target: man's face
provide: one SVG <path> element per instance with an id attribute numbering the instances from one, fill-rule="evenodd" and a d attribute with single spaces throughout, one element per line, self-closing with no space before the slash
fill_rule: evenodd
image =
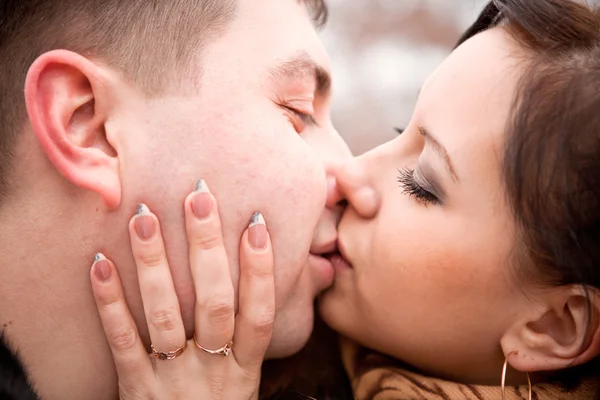
<path id="1" fill-rule="evenodd" d="M 264 214 L 273 242 L 276 267 L 277 318 L 269 357 L 283 357 L 300 349 L 312 329 L 312 306 L 315 295 L 331 283 L 331 270 L 319 260 L 309 256 L 309 250 L 324 251 L 335 242 L 335 215 L 327 210 L 323 215 L 327 188 L 326 169 L 350 156 L 349 151 L 331 124 L 329 104 L 329 60 L 317 36 L 305 6 L 296 0 L 265 0 L 258 6 L 254 0 L 239 0 L 236 17 L 222 36 L 213 39 L 203 51 L 198 66 L 198 87 L 184 96 L 147 101 L 140 109 L 135 124 L 123 139 L 121 165 L 123 173 L 123 210 L 130 213 L 137 202 L 145 202 L 159 216 L 188 334 L 193 331 L 193 310 L 195 302 L 183 226 L 182 198 L 192 190 L 195 180 L 204 178 L 217 198 L 223 221 L 225 240 L 229 251 L 232 275 L 236 288 L 239 275 L 237 251 L 241 234 L 256 210 Z M 139 326 L 145 327 L 134 269 L 121 267 L 121 272 L 129 302 Z M 299 113 L 312 115 L 315 122 Z"/>

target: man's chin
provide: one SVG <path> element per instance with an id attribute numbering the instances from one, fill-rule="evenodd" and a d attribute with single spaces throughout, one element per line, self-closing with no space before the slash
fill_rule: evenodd
<path id="1" fill-rule="evenodd" d="M 285 318 L 277 318 L 271 341 L 265 359 L 280 359 L 292 356 L 304 348 L 308 341 L 312 333 L 314 324 L 314 311 L 311 306 L 311 311 L 301 318 L 296 318 L 292 321 Z"/>

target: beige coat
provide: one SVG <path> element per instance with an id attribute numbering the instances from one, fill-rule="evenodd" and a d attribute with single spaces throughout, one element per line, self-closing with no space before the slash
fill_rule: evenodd
<path id="1" fill-rule="evenodd" d="M 373 353 L 368 353 L 351 343 L 345 341 L 342 345 L 343 362 L 350 378 L 355 399 L 360 400 L 492 400 L 502 400 L 500 386 L 483 386 L 460 384 L 422 376 L 399 367 L 397 362 L 381 355 Z M 570 385 L 563 383 L 546 383 L 533 385 L 533 400 L 593 400 L 600 399 L 600 371 L 596 371 L 595 376 L 579 377 L 573 380 Z M 506 400 L 520 399 L 528 400 L 528 386 L 521 387 L 507 386 L 506 391 Z"/>

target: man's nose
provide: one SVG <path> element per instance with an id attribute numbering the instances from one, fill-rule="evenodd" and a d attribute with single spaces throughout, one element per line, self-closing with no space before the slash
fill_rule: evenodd
<path id="1" fill-rule="evenodd" d="M 359 215 L 363 218 L 373 218 L 377 213 L 380 203 L 380 197 L 371 183 L 368 168 L 363 156 L 351 160 L 334 170 L 332 174 L 328 175 L 328 189 L 327 206 L 331 207 L 346 201 L 350 207 L 354 208 Z"/>

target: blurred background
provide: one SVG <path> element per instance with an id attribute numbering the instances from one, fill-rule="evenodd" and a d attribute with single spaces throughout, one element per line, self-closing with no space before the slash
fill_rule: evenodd
<path id="1" fill-rule="evenodd" d="M 330 20 L 320 35 L 331 57 L 334 83 L 333 118 L 336 126 L 353 151 L 357 155 L 395 137 L 394 127 L 404 127 L 410 119 L 419 89 L 427 77 L 449 53 L 461 34 L 475 19 L 487 1 L 483 0 L 326 0 L 330 10 Z"/>

